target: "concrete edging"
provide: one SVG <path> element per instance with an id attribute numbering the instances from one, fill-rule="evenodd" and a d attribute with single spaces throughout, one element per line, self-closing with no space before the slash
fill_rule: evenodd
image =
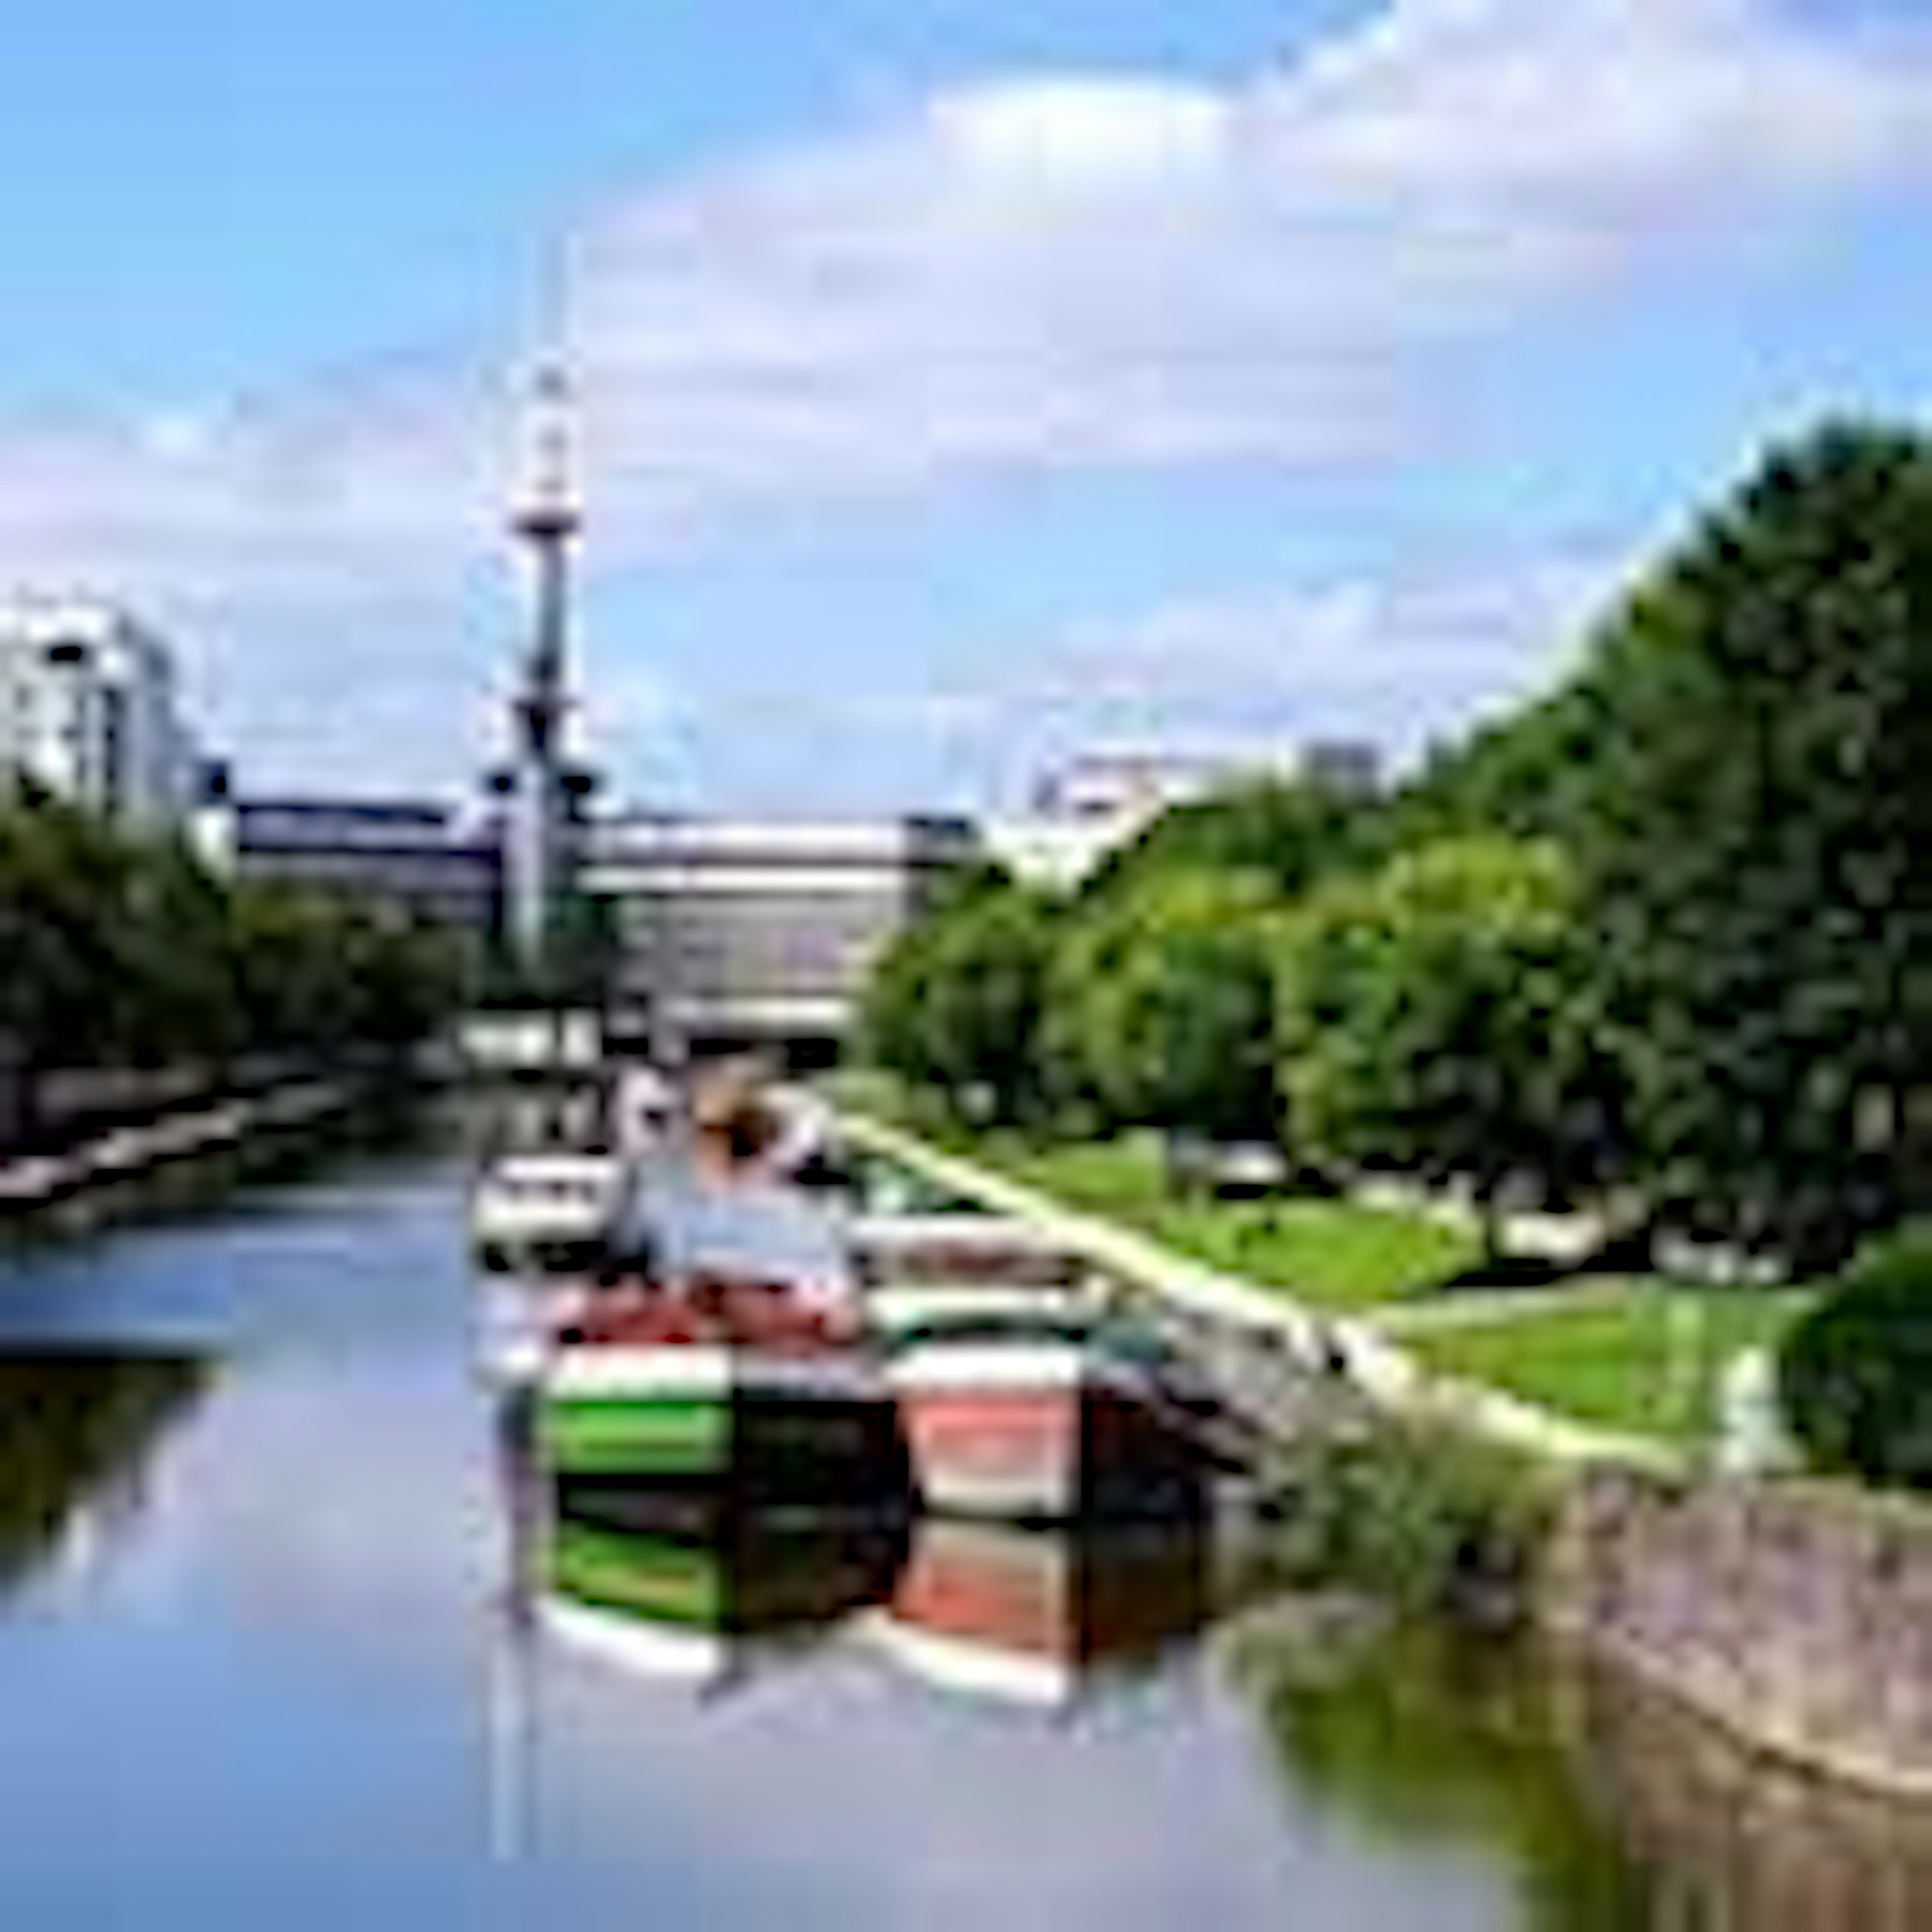
<path id="1" fill-rule="evenodd" d="M 1570 1465 L 1621 1465 L 1656 1470 L 1678 1469 L 1684 1460 L 1665 1444 L 1589 1427 L 1492 1389 L 1431 1372 L 1368 1322 L 1317 1312 L 1285 1293 L 1214 1270 L 1102 1217 L 1067 1208 L 1049 1195 L 857 1109 L 836 1108 L 836 1126 L 854 1143 L 920 1170 L 951 1190 L 1042 1227 L 1072 1250 L 1189 1314 L 1244 1331 L 1262 1346 L 1283 1349 L 1306 1366 L 1341 1375 L 1370 1402 L 1395 1414 L 1461 1428 L 1530 1454 Z"/>

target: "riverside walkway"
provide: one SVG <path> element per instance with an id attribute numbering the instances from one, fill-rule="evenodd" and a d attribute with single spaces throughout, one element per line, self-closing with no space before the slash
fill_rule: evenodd
<path id="1" fill-rule="evenodd" d="M 318 1078 L 291 1082 L 262 1094 L 168 1110 L 148 1121 L 116 1126 L 58 1153 L 32 1154 L 0 1160 L 0 1214 L 30 1212 L 88 1188 L 149 1173 L 169 1162 L 227 1151 L 262 1133 L 294 1131 L 346 1112 L 354 1105 L 354 1090 L 342 1082 Z"/>
<path id="2" fill-rule="evenodd" d="M 1075 1210 L 1033 1186 L 934 1144 L 861 1108 L 838 1108 L 836 1125 L 850 1143 L 922 1173 L 946 1189 L 1036 1227 L 1065 1248 L 1154 1300 L 1184 1326 L 1190 1348 L 1236 1409 L 1262 1427 L 1286 1436 L 1306 1414 L 1311 1378 L 1340 1382 L 1385 1412 L 1462 1429 L 1522 1452 L 1571 1465 L 1612 1465 L 1666 1471 L 1682 1466 L 1679 1454 L 1655 1440 L 1587 1426 L 1496 1390 L 1430 1372 L 1372 1322 L 1316 1312 L 1281 1291 L 1214 1269 L 1108 1220 Z"/>

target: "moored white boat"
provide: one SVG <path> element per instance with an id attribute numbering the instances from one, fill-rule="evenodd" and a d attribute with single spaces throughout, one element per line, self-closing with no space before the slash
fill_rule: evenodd
<path id="1" fill-rule="evenodd" d="M 469 1210 L 472 1246 L 484 1265 L 498 1270 L 524 1267 L 551 1270 L 588 1268 L 601 1259 L 626 1206 L 628 1163 L 614 1154 L 559 1149 L 504 1154 L 482 1168 L 472 1190 Z"/>

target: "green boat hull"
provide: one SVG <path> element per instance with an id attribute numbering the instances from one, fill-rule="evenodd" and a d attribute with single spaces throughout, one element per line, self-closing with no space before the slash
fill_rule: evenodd
<path id="1" fill-rule="evenodd" d="M 723 1474 L 733 1465 L 737 1430 L 736 1403 L 729 1397 L 662 1398 L 559 1397 L 544 1400 L 539 1412 L 538 1451 L 546 1466 L 559 1476 L 700 1477 Z"/>
<path id="2" fill-rule="evenodd" d="M 760 1502 L 839 1504 L 890 1490 L 904 1466 L 894 1406 L 884 1385 L 861 1375 L 761 1374 L 756 1363 L 719 1373 L 715 1386 L 694 1388 L 684 1363 L 674 1361 L 661 1382 L 645 1367 L 630 1381 L 620 1376 L 558 1378 L 538 1392 L 534 1411 L 534 1444 L 540 1466 L 561 1483 L 723 1485 Z"/>

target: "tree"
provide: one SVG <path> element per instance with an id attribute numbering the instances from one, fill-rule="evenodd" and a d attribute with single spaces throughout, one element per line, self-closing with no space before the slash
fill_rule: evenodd
<path id="1" fill-rule="evenodd" d="M 1039 1057 L 1039 1022 L 1054 938 L 1054 908 L 1041 895 L 995 874 L 981 874 L 956 881 L 887 950 L 870 987 L 861 1026 L 872 1058 L 910 1080 L 934 1086 L 964 1108 L 1010 1121 L 1039 1112 L 1045 1100 Z"/>
<path id="2" fill-rule="evenodd" d="M 1575 860 L 1582 920 L 1600 939 L 1599 1000 L 1634 1079 L 1632 1148 L 1641 1179 L 1662 1205 L 1814 1266 L 1840 1260 L 1859 1233 L 1927 1204 L 1932 1183 L 1932 896 L 1914 887 L 1932 821 L 1932 444 L 1916 433 L 1841 423 L 1772 452 L 1752 478 L 1688 536 L 1599 629 L 1580 674 L 1547 700 L 1435 760 L 1394 808 L 1396 835 L 1408 841 L 1489 830 L 1557 838 Z"/>
<path id="3" fill-rule="evenodd" d="M 1839 426 L 1780 452 L 1642 586 L 1608 628 L 1576 695 L 1594 745 L 1588 781 L 1562 807 L 1586 902 L 1605 940 L 1606 996 L 1634 1070 L 1646 1161 L 1654 1183 L 1748 1238 L 1768 1238 L 1814 1259 L 1842 1255 L 1861 1227 L 1886 1224 L 1924 1197 L 1927 1178 L 1913 1137 L 1932 1086 L 1932 896 L 1916 890 L 1932 808 L 1932 445 L 1914 436 Z"/>
<path id="4" fill-rule="evenodd" d="M 1384 853 L 1383 808 L 1373 795 L 1324 780 L 1270 778 L 1245 780 L 1203 798 L 1170 807 L 1138 838 L 1112 856 L 1088 880 L 1082 896 L 1090 899 L 1136 891 L 1150 879 L 1176 873 L 1244 873 L 1262 879 L 1282 898 L 1298 898 L 1317 881 L 1339 871 L 1371 867 Z"/>
<path id="5" fill-rule="evenodd" d="M 1918 1225 L 1864 1250 L 1834 1292 L 1795 1325 L 1786 1340 L 1780 1360 L 1780 1389 L 1795 1429 L 1817 1466 L 1873 1482 L 1932 1489 L 1932 1226 Z"/>
<path id="6" fill-rule="evenodd" d="M 1558 1190 L 1601 1173 L 1621 1116 L 1620 1069 L 1602 1048 L 1592 989 L 1592 960 L 1576 924 L 1574 885 L 1558 848 L 1495 838 L 1444 842 L 1398 857 L 1371 879 L 1341 881 L 1317 894 L 1286 923 L 1279 957 L 1278 1034 L 1292 1136 L 1306 1158 L 1342 1168 L 1380 1162 L 1469 1178 L 1486 1203 L 1511 1179 L 1526 1176 Z"/>
<path id="7" fill-rule="evenodd" d="M 1274 1138 L 1277 1130 L 1270 921 L 1280 908 L 1267 884 L 1250 874 L 1198 871 L 1154 872 L 1085 907 L 1066 928 L 1049 978 L 1043 1054 L 1064 1094 L 1082 1097 L 1108 1124 L 1190 1130 L 1220 1138 Z"/>
<path id="8" fill-rule="evenodd" d="M 451 939 L 346 901 L 279 886 L 218 881 L 177 838 L 127 832 L 58 800 L 22 790 L 0 808 L 0 1046 L 22 1088 L 13 1131 L 30 1130 L 38 1076 L 53 1067 L 226 1064 L 237 1052 L 261 1047 L 326 1055 L 355 1040 L 393 1048 L 422 1037 L 452 1010 L 459 993 L 460 950 Z"/>

